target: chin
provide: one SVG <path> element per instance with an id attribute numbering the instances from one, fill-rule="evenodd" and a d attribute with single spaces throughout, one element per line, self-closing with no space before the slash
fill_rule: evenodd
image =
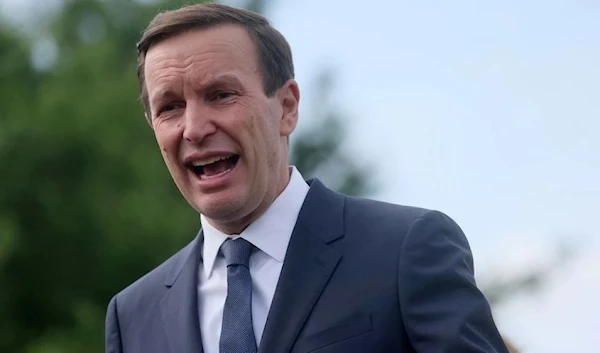
<path id="1" fill-rule="evenodd" d="M 233 193 L 232 190 L 226 190 L 209 195 L 202 195 L 194 198 L 193 207 L 200 213 L 206 217 L 215 220 L 235 220 L 236 217 L 239 217 L 240 212 L 244 205 L 244 197 L 238 193 Z"/>

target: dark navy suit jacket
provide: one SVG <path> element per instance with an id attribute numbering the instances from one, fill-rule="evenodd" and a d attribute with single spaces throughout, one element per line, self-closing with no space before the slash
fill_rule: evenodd
<path id="1" fill-rule="evenodd" d="M 440 212 L 402 206 L 347 196 L 331 191 L 315 179 L 303 205 L 293 233 L 259 348 L 259 353 L 439 353 L 508 353 L 493 320 L 489 305 L 475 283 L 472 257 L 467 240 L 455 222 Z M 112 298 L 109 304 L 106 319 L 106 353 L 201 353 L 202 349 L 197 294 L 197 270 L 202 260 L 200 250 L 203 239 L 201 232 L 194 240 L 171 258 Z"/>

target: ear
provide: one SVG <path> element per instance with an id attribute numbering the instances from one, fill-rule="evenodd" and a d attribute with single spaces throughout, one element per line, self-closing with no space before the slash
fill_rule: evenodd
<path id="1" fill-rule="evenodd" d="M 280 133 L 282 137 L 287 137 L 294 131 L 298 121 L 298 111 L 300 96 L 299 87 L 296 81 L 292 79 L 290 79 L 283 85 L 279 91 L 279 96 L 282 108 L 282 112 L 280 126 Z"/>

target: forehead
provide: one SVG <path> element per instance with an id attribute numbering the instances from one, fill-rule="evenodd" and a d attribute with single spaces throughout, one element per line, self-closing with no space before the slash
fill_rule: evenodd
<path id="1" fill-rule="evenodd" d="M 259 76 L 259 71 L 258 57 L 254 43 L 245 29 L 241 26 L 227 24 L 204 29 L 196 29 L 177 34 L 154 45 L 147 52 L 144 65 L 145 79 L 148 85 L 158 84 L 166 80 L 186 76 L 193 76 L 195 80 L 217 75 L 224 72 L 233 73 L 242 76 Z"/>

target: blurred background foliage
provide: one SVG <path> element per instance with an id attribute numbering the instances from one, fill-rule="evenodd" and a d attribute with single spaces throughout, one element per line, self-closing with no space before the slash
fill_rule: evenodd
<path id="1" fill-rule="evenodd" d="M 150 129 L 144 119 L 138 93 L 135 44 L 146 25 L 158 11 L 184 5 L 183 1 L 142 2 L 118 0 L 64 1 L 59 10 L 27 28 L 17 28 L 3 24 L 0 30 L 0 162 L 3 167 L 0 177 L 0 262 L 0 352 L 30 353 L 79 352 L 102 352 L 105 308 L 111 296 L 161 262 L 193 238 L 199 227 L 199 217 L 179 194 L 164 165 Z M 318 123 L 292 137 L 292 161 L 308 177 L 317 176 L 338 190 L 357 195 L 364 194 L 370 187 L 360 169 L 343 150 L 343 119 L 324 98 L 310 113 Z M 316 76 L 313 90 L 326 99 L 332 75 L 325 71 Z M 268 4 L 264 0 L 246 3 L 248 8 L 263 11 Z"/>
<path id="2" fill-rule="evenodd" d="M 194 237 L 200 226 L 198 216 L 179 194 L 164 165 L 151 130 L 145 122 L 138 94 L 135 44 L 147 24 L 158 11 L 179 7 L 188 1 L 67 0 L 37 23 L 20 28 L 0 21 L 0 172 L 0 277 L 0 352 L 23 353 L 49 353 L 102 352 L 105 308 L 110 297 L 168 257 Z M 366 169 L 344 147 L 345 117 L 329 94 L 335 81 L 332 72 L 327 69 L 315 74 L 313 86 L 303 89 L 316 98 L 308 111 L 301 114 L 311 118 L 311 125 L 295 133 L 291 140 L 292 162 L 308 177 L 318 177 L 335 189 L 353 195 L 366 195 L 375 190 L 371 176 L 367 180 Z M 545 270 L 519 278 L 486 284 L 484 291 L 494 305 L 518 289 L 535 287 L 545 275 Z M 269 0 L 252 0 L 243 4 L 250 9 L 264 13 L 270 4 Z"/>

